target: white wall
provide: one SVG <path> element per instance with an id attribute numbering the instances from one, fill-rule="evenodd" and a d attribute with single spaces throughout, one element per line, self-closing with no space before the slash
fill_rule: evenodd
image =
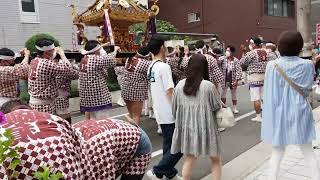
<path id="1" fill-rule="evenodd" d="M 66 49 L 72 49 L 72 27 L 71 8 L 67 6 L 74 2 L 78 7 L 79 11 L 82 12 L 89 5 L 93 4 L 96 0 L 38 0 L 38 6 L 40 23 L 36 24 L 20 23 L 20 15 L 19 6 L 20 0 L 0 0 L 0 47 L 7 47 L 17 51 L 23 47 L 26 40 L 34 34 L 39 33 L 48 33 L 52 35 L 57 38 L 60 42 L 61 46 Z M 96 28 L 88 28 L 87 33 L 89 39 L 94 39 L 101 32 Z"/>

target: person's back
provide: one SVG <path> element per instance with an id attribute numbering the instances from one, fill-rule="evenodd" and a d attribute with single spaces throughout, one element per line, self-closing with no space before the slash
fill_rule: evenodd
<path id="1" fill-rule="evenodd" d="M 124 121 L 108 119 L 104 119 L 102 120 L 89 120 L 80 122 L 74 125 L 73 126 L 79 134 L 79 139 L 82 152 L 82 156 L 81 163 L 84 169 L 83 175 L 83 179 L 89 179 L 94 177 L 98 179 L 116 179 L 118 175 L 123 175 L 122 180 L 130 180 L 130 177 L 134 179 L 138 177 L 142 179 L 144 173 L 151 159 L 151 144 L 149 139 L 143 130 L 136 126 Z"/>
<path id="2" fill-rule="evenodd" d="M 25 55 L 25 57 L 21 64 L 17 64 L 15 65 L 14 61 L 15 55 L 14 57 L 14 52 L 11 50 L 6 48 L 2 48 L 1 50 L 0 48 L 0 75 L 1 73 L 0 80 L 0 107 L 1 105 L 1 99 L 4 98 L 15 98 L 17 97 L 19 92 L 18 91 L 17 86 L 19 82 L 19 79 L 25 79 L 25 81 L 28 77 L 28 73 L 29 67 L 28 63 L 30 52 L 25 49 L 21 52 Z"/>
<path id="3" fill-rule="evenodd" d="M 82 180 L 82 169 L 80 165 L 81 160 L 79 143 L 75 132 L 67 121 L 51 114 L 39 112 L 35 110 L 23 109 L 19 109 L 4 115 L 8 122 L 0 126 L 0 129 L 11 129 L 14 137 L 13 148 L 19 148 L 18 154 L 21 161 L 15 169 L 14 173 L 16 173 L 18 179 L 33 179 L 35 171 L 42 172 L 44 167 L 48 167 L 62 173 L 63 179 L 77 179 Z M 9 174 L 7 172 L 8 167 L 0 165 L 0 179 L 7 179 Z M 14 162 L 12 158 L 7 158 L 4 163 L 5 164 Z M 8 106 L 5 103 L 4 106 Z M 11 102 L 6 103 L 10 104 Z"/>
<path id="4" fill-rule="evenodd" d="M 152 98 L 153 102 L 153 106 L 157 111 L 156 115 L 156 119 L 162 121 L 159 123 L 166 124 L 173 123 L 174 119 L 172 115 L 172 109 L 171 111 L 172 103 L 170 97 L 167 96 L 167 90 L 174 87 L 174 86 L 171 74 L 171 69 L 169 65 L 163 62 L 158 61 L 154 61 L 149 68 L 148 72 L 149 72 L 151 67 L 152 67 L 151 73 L 154 78 L 154 82 L 151 81 L 150 85 Z"/>
<path id="5" fill-rule="evenodd" d="M 164 41 L 161 37 L 153 36 L 148 44 L 148 48 L 152 55 L 153 60 L 148 70 L 147 74 L 150 85 L 151 95 L 152 95 L 153 107 L 155 114 L 157 122 L 160 126 L 162 131 L 163 143 L 163 156 L 159 163 L 145 174 L 151 179 L 172 179 L 176 178 L 178 172 L 175 166 L 179 161 L 182 156 L 182 153 L 171 154 L 170 150 L 172 142 L 172 138 L 175 126 L 175 122 L 173 117 L 171 107 L 172 109 L 172 97 L 174 86 L 171 69 L 169 65 L 165 63 L 165 57 L 166 49 L 164 45 Z"/>
<path id="6" fill-rule="evenodd" d="M 265 89 L 271 89 L 274 91 L 266 91 L 264 95 L 266 97 L 264 101 L 263 119 L 272 119 L 272 122 L 280 122 L 284 124 L 290 123 L 287 121 L 303 121 L 309 119 L 313 122 L 312 110 L 310 107 L 309 102 L 305 99 L 308 97 L 312 90 L 313 81 L 315 72 L 314 70 L 314 66 L 312 61 L 299 58 L 299 57 L 294 56 L 292 57 L 282 57 L 276 60 L 269 63 L 267 69 L 268 69 Z M 294 89 L 286 81 L 278 72 L 275 67 L 276 64 L 281 68 L 294 84 L 296 84 L 303 92 L 305 96 L 302 96 Z M 298 133 L 301 131 L 292 131 L 292 137 L 300 136 Z M 274 132 L 283 131 L 279 129 L 269 129 Z M 263 134 L 270 134 L 270 132 L 264 132 L 263 130 Z M 285 143 L 280 141 L 278 143 L 280 144 Z M 277 108 L 277 111 L 273 110 Z"/>
<path id="7" fill-rule="evenodd" d="M 189 63 L 187 73 L 186 72 L 187 78 L 179 82 L 174 92 L 172 109 L 175 120 L 175 128 L 172 140 L 171 152 L 174 153 L 180 152 L 186 155 L 186 159 L 183 166 L 182 174 L 184 179 L 190 179 L 192 167 L 196 159 L 200 156 L 210 156 L 212 163 L 212 169 L 214 172 L 214 179 L 221 179 L 220 148 L 220 136 L 218 130 L 215 114 L 221 107 L 221 100 L 218 92 L 214 84 L 209 81 L 209 73 L 207 58 L 203 55 L 198 54 L 192 56 Z"/>
<path id="8" fill-rule="evenodd" d="M 300 148 L 304 156 L 308 173 L 312 180 L 320 180 L 319 165 L 315 153 L 313 152 L 312 141 L 316 139 L 315 124 L 311 107 L 308 101 L 308 96 L 312 90 L 314 76 L 315 74 L 314 65 L 312 61 L 302 59 L 298 57 L 304 45 L 304 41 L 302 35 L 298 32 L 283 32 L 278 41 L 278 48 L 282 57 L 269 63 L 266 70 L 264 98 L 263 113 L 261 131 L 261 138 L 264 142 L 272 145 L 272 154 L 270 160 L 270 174 L 269 179 L 279 179 L 280 163 L 284 156 L 287 145 L 294 145 Z"/>
<path id="9" fill-rule="evenodd" d="M 80 112 L 88 112 L 85 119 L 98 118 L 103 118 L 108 117 L 108 108 L 112 107 L 112 102 L 111 95 L 107 86 L 106 82 L 107 76 L 106 72 L 107 68 L 112 68 L 116 66 L 116 62 L 114 59 L 119 49 L 118 47 L 115 47 L 115 51 L 111 53 L 107 54 L 105 50 L 100 45 L 98 41 L 92 40 L 87 42 L 87 43 L 82 51 L 82 54 L 85 55 L 81 60 L 80 64 L 79 79 L 80 89 L 79 87 L 80 103 Z"/>

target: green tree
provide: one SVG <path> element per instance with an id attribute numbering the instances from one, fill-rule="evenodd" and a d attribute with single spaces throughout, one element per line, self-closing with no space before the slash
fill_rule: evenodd
<path id="1" fill-rule="evenodd" d="M 32 53 L 36 52 L 37 51 L 35 47 L 35 45 L 36 41 L 40 39 L 45 38 L 52 40 L 53 40 L 56 47 L 60 46 L 60 44 L 58 40 L 52 36 L 48 34 L 44 33 L 39 33 L 41 34 L 36 34 L 29 38 L 25 43 L 25 47 Z"/>
<path id="2" fill-rule="evenodd" d="M 163 20 L 157 20 L 156 22 L 157 32 L 177 32 L 177 28 L 170 22 Z M 141 33 L 139 32 L 145 33 L 146 29 L 147 28 L 145 23 L 137 23 L 139 24 L 135 24 L 130 27 L 130 32 L 135 33 Z M 176 36 L 167 36 L 166 35 L 167 39 L 176 40 L 185 40 L 185 42 L 192 41 L 192 38 L 188 36 L 180 36 L 174 35 Z M 140 40 L 142 39 L 138 39 L 138 42 L 142 41 Z"/>

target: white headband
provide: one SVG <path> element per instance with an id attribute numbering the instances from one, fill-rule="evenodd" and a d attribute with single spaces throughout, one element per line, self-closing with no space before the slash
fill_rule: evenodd
<path id="1" fill-rule="evenodd" d="M 204 54 L 203 51 L 206 47 L 206 45 L 203 46 L 203 47 L 199 49 L 197 47 L 195 52 L 197 53 L 201 52 L 199 53 Z"/>
<path id="2" fill-rule="evenodd" d="M 81 54 L 84 55 L 90 54 L 100 49 L 102 47 L 98 44 L 96 47 L 89 51 L 84 50 L 86 49 L 81 49 Z"/>
<path id="3" fill-rule="evenodd" d="M 40 46 L 35 45 L 36 49 L 40 51 L 46 51 L 53 50 L 55 47 L 55 45 L 53 44 L 49 46 L 38 47 Z"/>
<path id="4" fill-rule="evenodd" d="M 153 54 L 150 52 L 146 55 L 145 56 L 140 54 L 141 53 L 137 52 L 137 55 L 141 57 L 147 58 L 151 56 Z"/>
<path id="5" fill-rule="evenodd" d="M 266 46 L 275 46 L 275 44 L 271 43 L 266 43 Z"/>
<path id="6" fill-rule="evenodd" d="M 167 55 L 169 57 L 175 55 L 176 51 L 177 50 L 173 50 L 172 52 Z"/>
<path id="7" fill-rule="evenodd" d="M 15 56 L 12 56 L 0 55 L 0 59 L 3 60 L 11 60 L 15 59 Z"/>

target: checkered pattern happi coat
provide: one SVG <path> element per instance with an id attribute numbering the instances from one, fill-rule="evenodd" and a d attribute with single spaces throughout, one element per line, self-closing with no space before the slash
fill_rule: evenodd
<path id="1" fill-rule="evenodd" d="M 79 92 L 80 96 L 80 107 L 94 107 L 103 106 L 107 105 L 111 103 L 111 95 L 108 89 L 106 79 L 106 74 L 105 69 L 116 66 L 116 62 L 115 59 L 116 53 L 111 53 L 106 56 L 90 55 L 85 56 L 81 61 L 80 64 L 79 80 L 80 86 Z"/>
<path id="2" fill-rule="evenodd" d="M 17 64 L 19 65 L 11 66 L 0 66 L 0 97 L 7 97 L 14 98 L 18 96 L 18 91 L 17 87 L 19 82 L 19 79 L 27 79 L 28 75 L 29 65 L 27 64 Z"/>
<path id="3" fill-rule="evenodd" d="M 36 57 L 36 58 L 32 60 L 30 66 L 30 70 L 28 80 L 28 86 L 29 94 L 33 97 L 39 99 L 50 100 L 48 99 L 54 100 L 58 95 L 58 86 L 56 81 L 56 77 L 60 76 L 64 77 L 68 77 L 72 71 L 72 67 L 67 61 L 55 62 L 56 61 Z"/>
<path id="4" fill-rule="evenodd" d="M 234 57 L 232 65 L 232 82 L 232 86 L 234 89 L 235 82 L 241 80 L 242 78 L 242 71 L 239 60 L 238 59 Z M 227 79 L 228 67 L 228 61 L 226 57 L 223 57 L 218 60 L 221 67 L 222 73 L 224 76 L 225 81 Z M 224 88 L 226 84 L 226 82 L 224 82 L 222 88 Z"/>
<path id="5" fill-rule="evenodd" d="M 248 75 L 255 74 L 264 74 L 266 69 L 267 64 L 269 60 L 266 51 L 261 49 L 256 49 L 247 53 L 244 57 L 240 59 L 240 64 L 248 66 L 248 72 L 247 70 Z M 255 85 L 259 86 L 264 84 L 264 82 L 262 81 L 258 81 L 254 82 L 251 82 L 250 85 Z"/>
<path id="6" fill-rule="evenodd" d="M 180 58 L 178 57 L 167 57 L 166 59 L 167 65 L 168 63 L 172 71 L 173 76 L 177 79 L 174 80 L 178 81 L 175 83 L 177 83 L 181 80 L 185 78 L 185 73 L 181 65 L 182 63 L 182 61 L 179 65 Z"/>
<path id="7" fill-rule="evenodd" d="M 56 114 L 56 110 L 55 101 L 52 102 L 54 103 L 48 104 L 42 104 L 44 105 L 36 104 L 31 104 L 31 103 L 29 104 L 31 108 L 40 112 L 46 112 L 52 114 Z"/>
<path id="8" fill-rule="evenodd" d="M 141 58 L 135 57 L 133 57 L 126 62 L 123 82 L 122 86 L 121 95 L 124 100 L 135 101 L 143 101 L 148 99 L 148 87 L 147 72 L 149 67 L 152 62 Z"/>
<path id="9" fill-rule="evenodd" d="M 20 147 L 19 154 L 21 158 L 21 163 L 16 167 L 14 172 L 17 173 L 17 179 L 25 180 L 34 179 L 34 173 L 38 171 L 42 171 L 42 167 L 50 167 L 52 172 L 62 172 L 63 178 L 68 180 L 83 179 L 80 165 L 81 161 L 80 156 L 80 147 L 78 139 L 75 132 L 67 121 L 56 116 L 50 115 L 46 113 L 42 113 L 32 110 L 17 110 L 6 115 L 8 123 L 1 126 L 4 128 L 11 128 L 15 139 L 14 143 L 16 147 Z M 4 167 L 0 165 L 0 179 L 6 179 L 7 177 Z M 13 159 L 7 158 L 4 164 L 8 165 Z"/>
<path id="10" fill-rule="evenodd" d="M 191 57 L 191 56 L 187 57 L 184 57 L 181 63 L 181 65 L 182 69 L 187 70 L 188 64 Z"/>
<path id="11" fill-rule="evenodd" d="M 275 51 L 277 52 L 272 52 L 268 53 L 267 57 L 269 61 L 275 60 L 281 57 L 279 53 L 280 52 Z"/>
<path id="12" fill-rule="evenodd" d="M 221 86 L 224 82 L 224 77 L 218 65 L 217 61 L 213 56 L 206 54 L 203 55 L 206 57 L 206 58 L 208 62 L 209 80 L 210 81 L 215 84 L 220 84 Z"/>
<path id="13" fill-rule="evenodd" d="M 80 122 L 74 125 L 74 127 L 81 136 L 80 140 L 81 147 L 83 150 L 81 158 L 82 160 L 81 166 L 83 169 L 83 179 L 89 179 L 95 176 L 95 179 L 102 179 L 115 180 L 117 176 L 122 174 L 131 175 L 139 175 L 144 174 L 151 159 L 151 153 L 141 156 L 134 156 L 139 144 L 141 133 L 139 128 L 121 120 L 115 120 L 107 119 L 105 120 L 89 120 Z"/>
<path id="14" fill-rule="evenodd" d="M 68 76 L 58 76 L 56 79 L 56 80 L 58 87 L 58 96 L 55 100 L 56 111 L 57 110 L 65 110 L 69 108 L 69 99 L 71 87 L 71 84 L 72 80 L 75 80 L 79 78 L 79 72 L 77 67 L 75 65 Z"/>
<path id="15" fill-rule="evenodd" d="M 211 82 L 215 84 L 221 84 L 221 86 L 224 82 L 224 77 L 218 65 L 218 63 L 216 59 L 212 56 L 208 54 L 204 54 L 208 62 L 209 80 Z M 183 69 L 187 69 L 189 61 L 191 57 L 191 56 L 189 57 L 185 57 L 183 60 L 181 65 Z"/>

